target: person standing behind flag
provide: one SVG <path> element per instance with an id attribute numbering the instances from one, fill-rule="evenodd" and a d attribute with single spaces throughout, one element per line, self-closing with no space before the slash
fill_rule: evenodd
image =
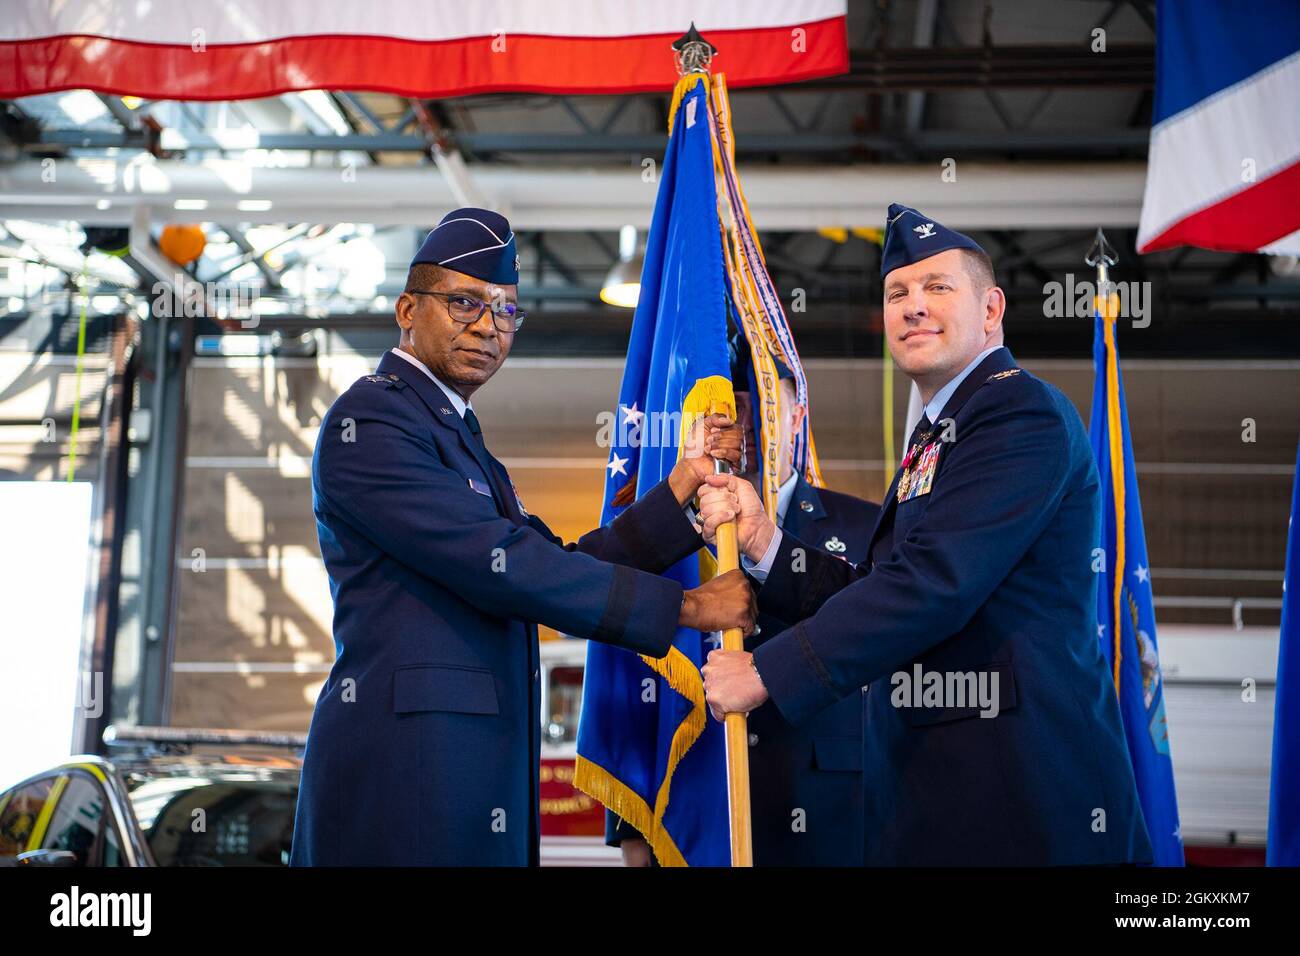
<path id="1" fill-rule="evenodd" d="M 773 705 L 758 708 L 749 718 L 751 811 L 755 866 L 850 866 L 862 863 L 862 707 L 859 695 L 849 695 L 799 728 L 789 725 Z M 855 563 L 866 557 L 866 545 L 880 509 L 877 504 L 811 484 L 793 468 L 793 444 L 807 411 L 797 400 L 793 372 L 775 358 L 781 398 L 779 461 L 781 466 L 776 525 L 840 558 Z M 759 477 L 751 398 L 749 347 L 738 335 L 731 340 L 732 371 L 738 421 L 746 438 L 742 475 L 753 485 Z M 607 844 L 620 847 L 626 866 L 651 866 L 653 858 L 646 840 L 629 824 L 607 810 Z M 788 628 L 788 623 L 768 614 L 760 614 L 756 629 L 745 643 L 751 650 Z"/>
<path id="2" fill-rule="evenodd" d="M 1096 636 L 1096 578 L 1091 563 L 1099 526 L 1098 474 L 1081 420 L 1064 394 L 1017 367 L 1003 340 L 1004 293 L 996 286 L 990 261 L 975 241 L 899 204 L 890 206 L 882 262 L 885 332 L 894 362 L 917 383 L 926 406 L 872 536 L 869 558 L 855 568 L 774 527 L 748 483 L 713 475 L 700 501 L 706 541 L 719 523 L 738 516 L 739 546 L 760 588 L 760 609 L 798 623 L 752 652 L 713 651 L 704 669 L 706 699 L 714 715 L 751 711 L 769 699 L 796 726 L 870 682 L 864 709 L 864 858 L 867 865 L 1065 865 L 1149 863 L 1151 853 L 1114 693 Z"/>

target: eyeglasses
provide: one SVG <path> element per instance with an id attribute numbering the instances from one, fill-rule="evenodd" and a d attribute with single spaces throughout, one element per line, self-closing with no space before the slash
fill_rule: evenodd
<path id="1" fill-rule="evenodd" d="M 449 293 L 420 290 L 406 290 L 411 294 L 435 296 L 446 299 L 448 315 L 455 321 L 465 324 L 472 324 L 479 319 L 485 310 L 492 309 L 494 328 L 505 333 L 513 333 L 521 327 L 527 314 L 513 303 L 505 302 L 498 308 L 475 297 L 460 293 Z"/>

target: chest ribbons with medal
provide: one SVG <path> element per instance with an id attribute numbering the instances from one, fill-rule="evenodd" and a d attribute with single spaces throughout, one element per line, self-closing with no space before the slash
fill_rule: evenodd
<path id="1" fill-rule="evenodd" d="M 919 435 L 917 441 L 912 445 L 901 463 L 902 472 L 897 488 L 896 499 L 899 504 L 928 493 L 931 491 L 939 453 L 943 443 L 938 436 L 934 435 L 932 429 Z"/>

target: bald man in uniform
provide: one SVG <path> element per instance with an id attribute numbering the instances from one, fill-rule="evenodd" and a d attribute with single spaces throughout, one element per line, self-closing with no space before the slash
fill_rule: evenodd
<path id="1" fill-rule="evenodd" d="M 849 695 L 800 726 L 792 726 L 771 703 L 751 712 L 748 723 L 753 863 L 760 867 L 859 866 L 862 856 L 862 720 L 860 695 Z M 831 555 L 855 563 L 863 558 L 880 506 L 845 493 L 813 486 L 793 466 L 793 437 L 799 433 L 808 410 L 798 402 L 793 372 L 778 359 L 774 359 L 780 393 L 778 494 L 775 525 Z M 745 435 L 744 477 L 757 488 L 759 456 L 755 424 L 755 387 L 748 344 L 738 335 L 730 342 L 737 417 Z M 607 810 L 606 843 L 619 846 L 626 866 L 652 866 L 651 849 L 642 834 Z M 745 642 L 750 651 L 780 634 L 789 624 L 773 615 L 760 613 L 756 630 Z"/>

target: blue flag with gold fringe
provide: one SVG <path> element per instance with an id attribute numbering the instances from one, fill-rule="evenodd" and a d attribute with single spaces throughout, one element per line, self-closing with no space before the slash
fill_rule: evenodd
<path id="1" fill-rule="evenodd" d="M 1123 382 L 1117 355 L 1115 309 L 1109 308 L 1109 318 L 1095 310 L 1094 351 L 1095 377 L 1089 434 L 1100 477 L 1102 506 L 1100 554 L 1095 556 L 1099 582 L 1097 601 L 1098 637 L 1115 686 L 1143 813 L 1156 866 L 1183 866 L 1184 861 L 1157 644 L 1153 596 Z"/>
<path id="2" fill-rule="evenodd" d="M 645 253 L 640 296 L 634 316 L 623 379 L 610 438 L 602 522 L 611 521 L 623 507 L 667 477 L 678 457 L 683 435 L 695 417 L 721 406 L 734 411 L 727 345 L 728 293 L 719 220 L 706 82 L 690 76 L 675 91 L 669 141 Z M 589 643 L 574 783 L 643 833 L 661 865 L 728 865 L 730 856 L 724 736 L 720 725 L 708 717 L 699 669 L 713 646 L 699 630 L 679 629 L 668 657 L 657 661 L 597 642 Z M 665 572 L 689 590 L 701 582 L 701 557 L 692 556 Z M 624 490 L 633 483 L 635 496 Z"/>
<path id="3" fill-rule="evenodd" d="M 1266 860 L 1268 866 L 1300 866 L 1300 451 L 1298 451 L 1288 535 L 1277 673 Z"/>

